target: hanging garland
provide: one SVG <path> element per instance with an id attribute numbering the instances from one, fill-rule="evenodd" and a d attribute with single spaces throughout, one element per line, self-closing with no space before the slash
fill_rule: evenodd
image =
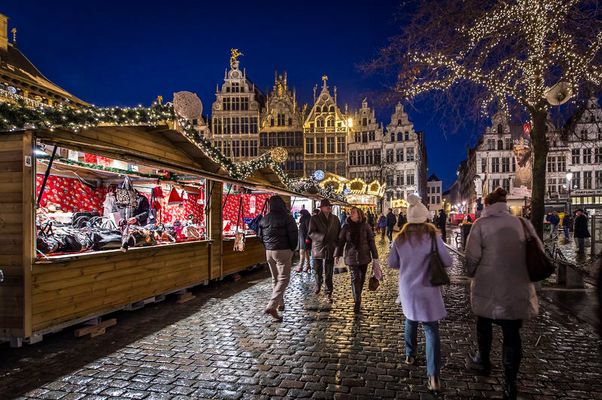
<path id="1" fill-rule="evenodd" d="M 44 106 L 33 108 L 27 107 L 23 104 L 0 103 L 0 131 L 15 131 L 19 129 L 46 129 L 53 130 L 59 127 L 75 131 L 104 125 L 121 126 L 157 126 L 169 121 L 177 120 L 182 130 L 182 134 L 193 144 L 203 151 L 206 156 L 226 170 L 229 176 L 235 179 L 243 180 L 249 177 L 258 169 L 271 168 L 288 190 L 299 193 L 314 191 L 323 197 L 340 201 L 345 201 L 345 197 L 328 188 L 321 188 L 313 178 L 305 180 L 295 180 L 290 178 L 268 152 L 252 160 L 236 163 L 226 156 L 207 139 L 201 136 L 188 121 L 176 115 L 171 104 L 160 104 L 156 102 L 150 107 L 122 107 L 99 108 L 95 107 L 75 108 L 66 107 L 61 105 L 56 107 Z"/>

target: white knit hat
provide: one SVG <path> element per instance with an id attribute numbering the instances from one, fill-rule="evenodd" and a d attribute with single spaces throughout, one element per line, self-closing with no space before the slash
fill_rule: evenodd
<path id="1" fill-rule="evenodd" d="M 407 215 L 407 222 L 416 224 L 421 223 L 425 223 L 430 215 L 428 210 L 422 203 L 420 197 L 415 194 L 410 194 L 406 197 L 409 204 Z"/>

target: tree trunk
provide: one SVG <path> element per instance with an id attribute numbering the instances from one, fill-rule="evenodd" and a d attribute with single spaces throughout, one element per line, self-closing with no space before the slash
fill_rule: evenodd
<path id="1" fill-rule="evenodd" d="M 549 147 L 547 137 L 547 111 L 545 110 L 533 110 L 531 114 L 533 125 L 531 132 L 531 140 L 533 152 L 532 177 L 531 219 L 531 221 L 539 237 L 543 239 L 543 226 L 545 214 L 546 171 L 546 164 Z"/>

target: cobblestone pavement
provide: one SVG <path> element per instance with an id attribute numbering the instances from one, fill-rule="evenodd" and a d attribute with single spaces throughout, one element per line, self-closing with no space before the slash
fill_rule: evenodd
<path id="1" fill-rule="evenodd" d="M 273 323 L 261 313 L 269 297 L 271 283 L 265 270 L 246 274 L 238 282 L 226 281 L 195 290 L 196 300 L 178 306 L 173 299 L 134 312 L 117 314 L 119 324 L 104 335 L 93 339 L 75 339 L 71 330 L 47 336 L 43 342 L 20 349 L 0 348 L 0 398 L 73 399 L 185 399 L 208 398 L 232 399 L 245 398 L 391 398 L 432 399 L 425 386 L 425 361 L 423 355 L 418 357 L 418 367 L 403 364 L 403 317 L 396 303 L 397 283 L 395 271 L 386 271 L 386 279 L 377 292 L 365 292 L 362 315 L 354 317 L 348 273 L 335 275 L 334 305 L 327 304 L 324 297 L 313 295 L 312 275 L 294 273 L 287 295 L 283 323 Z M 602 363 L 598 347 L 600 343 L 592 328 L 543 301 L 541 315 L 523 328 L 524 360 L 519 379 L 520 399 L 602 399 Z M 467 283 L 458 261 L 453 269 L 453 282 L 444 290 L 449 316 L 441 323 L 443 361 L 442 380 L 444 389 L 439 398 L 501 398 L 500 331 L 495 332 L 494 371 L 489 378 L 475 376 L 465 370 L 465 355 L 474 348 L 474 319 L 470 311 Z M 386 248 L 381 244 L 381 259 L 385 259 Z M 424 350 L 424 340 L 421 333 L 419 347 Z"/>

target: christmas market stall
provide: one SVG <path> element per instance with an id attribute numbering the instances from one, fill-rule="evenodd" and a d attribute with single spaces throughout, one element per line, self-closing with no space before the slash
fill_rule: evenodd
<path id="1" fill-rule="evenodd" d="M 0 287 L 0 340 L 10 340 L 17 347 L 24 340 L 31 343 L 41 339 L 43 335 L 126 308 L 133 309 L 171 294 L 229 274 L 223 248 L 222 195 L 224 186 L 246 186 L 249 190 L 267 192 L 265 185 L 260 188 L 242 179 L 270 163 L 236 166 L 217 152 L 190 129 L 173 123 L 175 116 L 171 107 L 124 109 L 57 109 L 23 110 L 14 106 L 0 105 L 0 249 L 1 268 L 5 277 Z M 265 197 L 255 197 L 256 210 Z M 248 203 L 249 217 L 253 201 L 250 196 Z"/>

